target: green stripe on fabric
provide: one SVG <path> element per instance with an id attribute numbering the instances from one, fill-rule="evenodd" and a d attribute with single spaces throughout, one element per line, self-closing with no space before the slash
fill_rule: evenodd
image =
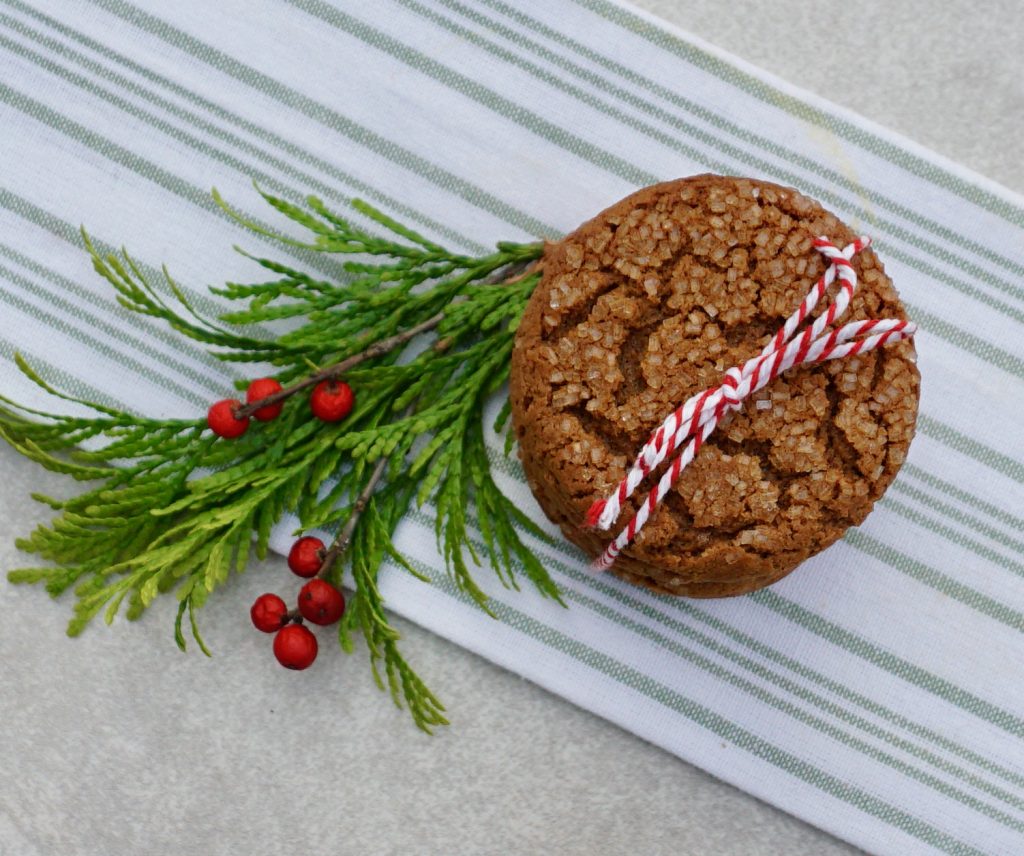
<path id="1" fill-rule="evenodd" d="M 449 88 L 458 92 L 521 126 L 590 162 L 602 167 L 639 187 L 657 181 L 656 176 L 549 121 L 539 114 L 504 97 L 467 76 L 402 43 L 381 31 L 320 0 L 285 0 L 285 2 L 383 52 Z"/>
<path id="2" fill-rule="evenodd" d="M 896 201 L 868 188 L 826 165 L 787 148 L 780 143 L 735 124 L 726 117 L 687 98 L 600 53 L 499 0 L 477 0 L 511 20 L 598 65 L 632 85 L 647 91 L 734 137 L 819 176 L 831 185 L 843 187 L 860 199 L 865 199 L 932 233 L 1020 276 L 1024 276 L 1024 266 Z M 635 91 L 620 87 L 515 30 L 483 15 L 454 0 L 438 0 L 444 5 L 470 20 L 477 22 L 512 42 L 629 104 L 673 125 L 679 121 L 676 115 L 637 95 Z M 862 208 L 862 216 L 871 221 L 868 209 Z"/>
<path id="3" fill-rule="evenodd" d="M 932 325 L 931 331 L 967 350 L 992 362 L 996 365 L 1020 376 L 1024 376 L 1024 362 L 1010 354 L 974 336 L 915 307 L 914 311 L 922 317 L 923 323 Z M 261 175 L 262 180 L 288 191 L 267 175 Z M 301 194 L 296 190 L 291 188 L 291 192 L 296 198 Z M 933 270 L 928 273 L 942 273 Z M 311 176 L 303 176 L 314 181 Z M 1020 320 L 1024 320 L 1023 314 Z"/>
<path id="4" fill-rule="evenodd" d="M 295 169 L 288 164 L 205 121 L 195 114 L 180 108 L 91 62 L 87 67 L 165 109 L 196 127 L 200 127 L 227 143 L 256 156 L 280 170 L 306 183 L 307 188 L 301 189 L 284 184 L 265 172 L 249 167 L 146 112 L 103 90 L 78 75 L 71 73 L 34 52 L 26 51 L 0 36 L 0 44 L 6 44 L 12 51 L 32 60 L 69 81 L 157 128 L 201 153 L 225 163 L 238 171 L 250 170 L 250 174 L 269 187 L 297 202 L 302 200 L 305 189 L 315 189 L 327 196 L 344 202 L 348 199 L 309 174 Z M 986 341 L 918 309 L 910 307 L 913 315 L 933 332 L 1019 376 L 1024 378 L 1024 361 L 1017 359 Z M 450 228 L 447 233 L 465 243 L 465 238 Z M 430 219 L 420 215 L 416 219 L 421 222 Z M 6 16 L 0 15 L 0 21 L 10 21 Z M 20 28 L 29 35 L 32 31 L 27 28 Z M 1024 324 L 1024 312 L 1020 312 L 1020 319 Z M 408 211 L 414 210 L 403 206 Z"/>
<path id="5" fill-rule="evenodd" d="M 80 286 L 70 279 L 26 256 L 13 247 L 0 242 L 0 255 L 48 281 L 62 293 L 73 295 L 80 303 L 75 303 L 75 312 L 84 311 L 83 303 L 87 303 L 110 316 L 112 321 L 126 322 L 134 329 L 139 329 L 140 316 L 123 308 L 114 300 L 103 297 Z M 208 352 L 193 345 L 191 341 L 166 329 L 163 324 L 146 324 L 144 328 L 146 337 L 159 340 L 172 347 L 178 356 L 187 356 L 223 376 L 221 382 L 230 382 L 223 362 L 217 360 Z M 114 337 L 130 343 L 135 347 L 147 346 L 144 339 L 134 336 L 123 327 L 118 327 Z M 160 361 L 176 366 L 181 365 L 172 357 L 160 351 Z M 53 293 L 52 289 L 36 285 L 39 294 L 45 293 L 48 299 Z M 93 324 L 101 324 L 100 316 L 89 313 Z M 212 383 L 211 378 L 204 374 L 200 383 Z M 0 187 L 0 197 L 4 193 Z M 192 371 L 188 367 L 183 371 Z"/>
<path id="6" fill-rule="evenodd" d="M 203 196 L 203 200 L 206 204 L 210 205 L 214 205 L 213 204 L 210 200 L 204 198 Z M 103 2 L 103 0 L 98 0 L 98 2 Z M 953 325 L 949 325 L 950 327 Z M 959 331 L 957 332 L 961 332 L 963 331 Z M 964 334 L 965 336 L 968 334 Z"/>
<path id="7" fill-rule="evenodd" d="M 921 412 L 916 423 L 919 431 L 930 438 L 936 440 L 965 455 L 1018 482 L 1024 484 L 1024 463 L 1008 456 L 968 436 L 948 425 Z"/>
<path id="8" fill-rule="evenodd" d="M 989 525 L 978 518 L 968 514 L 955 507 L 939 501 L 926 492 L 909 485 L 905 479 L 897 478 L 888 490 L 903 494 L 932 509 L 939 512 L 948 518 L 981 533 L 1016 552 L 1020 555 L 1024 555 L 1024 541 L 1019 541 L 1008 536 L 1004 532 Z"/>
<path id="9" fill-rule="evenodd" d="M 286 152 L 296 159 L 348 185 L 361 194 L 478 254 L 485 254 L 489 248 L 468 240 L 452 229 L 393 198 L 285 139 L 204 98 L 95 41 L 62 23 L 26 6 L 18 0 L 2 0 L 6 5 L 31 15 L 67 37 L 201 107 L 221 119 Z M 346 203 L 350 198 L 319 180 L 314 174 L 302 171 L 266 151 L 186 110 L 76 51 L 5 15 L 0 15 L 0 20 L 27 38 L 111 82 L 224 141 L 301 180 L 308 190 L 316 189 L 325 195 Z"/>
<path id="10" fill-rule="evenodd" d="M 933 334 L 955 346 L 1019 378 L 1024 378 L 1024 359 L 1012 352 L 997 346 L 990 341 L 956 326 L 936 316 L 917 305 L 904 301 L 908 315 L 929 334 Z"/>
<path id="11" fill-rule="evenodd" d="M 1024 518 L 1018 517 L 1000 507 L 987 502 L 957 485 L 945 481 L 910 462 L 905 462 L 901 469 L 901 474 L 910 476 L 941 492 L 985 513 L 1018 531 L 1024 532 Z"/>
<path id="12" fill-rule="evenodd" d="M 968 537 L 956 530 L 942 524 L 916 510 L 890 497 L 883 500 L 884 507 L 929 530 L 989 561 L 1006 569 L 1015 575 L 1024 577 L 1024 565 L 1003 555 L 983 544 Z"/>
<path id="13" fill-rule="evenodd" d="M 70 302 L 51 290 L 37 284 L 0 263 L 0 276 L 20 287 L 25 292 L 43 298 L 53 309 L 57 309 L 85 323 L 94 331 L 105 335 L 105 339 L 97 338 L 46 310 L 28 302 L 5 289 L 0 291 L 0 299 L 62 332 L 68 337 L 106 356 L 116 363 L 133 367 L 139 377 L 143 377 L 205 409 L 209 404 L 209 397 L 201 394 L 193 387 L 182 385 L 176 378 L 180 376 L 216 394 L 222 393 L 226 385 L 225 380 L 218 381 L 169 355 L 152 348 L 143 340 L 87 311 L 83 305 Z M 130 353 L 142 353 L 156 361 L 159 368 L 147 366 L 131 357 Z M 110 341 L 132 346 L 130 350 L 110 347 Z M 174 369 L 179 373 L 173 376 L 164 370 Z"/>
<path id="14" fill-rule="evenodd" d="M 95 337 L 46 310 L 24 300 L 7 289 L 0 289 L 0 301 L 43 323 L 50 329 L 70 340 L 76 341 L 108 359 L 115 364 L 130 367 L 138 375 L 204 410 L 209 406 L 209 398 L 134 359 L 125 350 L 113 347 L 106 341 Z M 28 290 L 29 282 L 0 264 L 0 273 Z M 48 298 L 56 302 L 56 297 L 50 294 Z"/>
<path id="15" fill-rule="evenodd" d="M 743 691 L 753 698 L 890 769 L 929 787 L 933 790 L 1010 828 L 1019 831 L 1024 827 L 1021 821 L 964 791 L 871 745 L 841 729 L 721 667 L 670 637 L 632 619 L 626 613 L 612 609 L 570 587 L 563 592 L 567 599 L 658 645 L 720 680 Z M 813 703 L 819 699 L 827 712 L 923 760 L 935 763 L 945 772 L 955 775 L 966 774 L 972 785 L 1018 808 L 1024 802 L 1018 797 L 983 780 L 904 740 L 893 738 L 888 732 L 797 686 L 785 687 L 805 701 Z M 712 641 L 676 622 L 670 629 L 687 637 L 705 641 L 706 647 L 719 653 Z M 771 672 L 751 662 L 751 672 L 772 681 Z"/>
<path id="16" fill-rule="evenodd" d="M 1009 318 L 1024 324 L 1024 310 L 1012 306 L 992 296 L 959 278 L 953 276 L 923 260 L 907 253 L 883 237 L 873 240 L 873 245 L 884 257 L 888 256 L 899 261 L 927 277 L 942 283 Z"/>
<path id="17" fill-rule="evenodd" d="M 0 208 L 5 208 L 19 217 L 48 232 L 84 254 L 85 248 L 79 228 L 7 188 L 0 186 Z M 214 302 L 207 291 L 194 289 L 187 284 L 179 283 L 179 287 L 186 293 L 191 304 L 209 317 L 214 317 L 225 310 Z M 133 259 L 151 283 L 161 282 L 164 276 L 160 269 L 143 263 L 133 257 Z M 120 253 L 119 248 L 90 234 L 90 239 L 99 253 L 106 255 Z M 262 339 L 270 336 L 269 332 L 256 326 L 246 326 L 246 332 Z M 181 338 L 167 334 L 166 342 L 177 342 Z"/>
<path id="18" fill-rule="evenodd" d="M 1024 311 L 1003 301 L 997 299 L 966 282 L 926 261 L 903 251 L 884 238 L 872 240 L 873 248 L 880 251 L 883 257 L 890 256 L 910 268 L 924 274 L 931 280 L 935 280 L 1001 314 L 1013 319 L 1019 324 L 1024 324 Z"/>
<path id="19" fill-rule="evenodd" d="M 679 139 L 618 109 L 531 62 L 470 30 L 414 0 L 393 0 L 427 20 L 509 64 L 525 71 L 537 79 L 572 96 L 575 100 L 669 148 L 674 149 L 714 168 L 715 162 L 709 161 L 705 150 L 684 144 Z M 706 147 L 710 147 L 760 173 L 800 187 L 807 193 L 812 193 L 821 201 L 847 209 L 852 203 L 832 190 L 830 186 L 815 184 L 798 174 L 783 169 L 715 135 L 684 121 L 677 116 L 634 98 L 644 110 Z M 1024 301 L 1024 289 L 957 255 L 943 245 L 932 243 L 916 236 L 895 222 L 880 218 L 872 211 L 857 202 L 860 216 L 878 228 L 916 247 L 931 257 L 938 258 L 1001 291 Z M 471 12 L 453 0 L 440 0 L 445 6 L 463 8 L 466 17 L 475 21 L 493 23 L 485 17 Z M 532 49 L 537 45 L 504 27 L 517 46 Z M 1024 277 L 1024 267 L 1008 261 L 1014 274 Z M 856 187 L 857 196 L 863 198 L 868 192 Z"/>
<path id="20" fill-rule="evenodd" d="M 949 682 L 899 658 L 891 658 L 867 640 L 840 627 L 767 589 L 745 596 L 756 602 L 768 597 L 770 603 L 792 611 L 784 616 L 792 620 L 801 619 L 801 625 L 849 652 L 985 720 L 1019 737 L 1024 737 L 1024 719 L 1001 709 Z M 492 465 L 525 486 L 525 478 L 520 463 L 492 450 L 489 456 Z M 547 551 L 552 550 L 585 564 L 587 560 L 583 554 L 562 540 L 555 544 L 539 543 L 539 547 Z M 665 602 L 683 606 L 683 600 L 666 597 Z"/>
<path id="21" fill-rule="evenodd" d="M 154 321 L 121 308 L 115 301 L 108 301 L 78 286 L 54 271 L 0 244 L 0 254 L 6 255 L 72 293 L 80 296 L 119 319 L 130 321 L 132 329 L 139 329 L 173 347 L 180 353 L 208 365 L 224 378 L 225 386 L 230 386 L 233 381 L 241 377 L 235 364 L 216 359 L 210 352 L 198 347 L 189 339 L 168 329 L 162 321 Z M 5 188 L 0 187 L 0 208 L 4 208 L 26 221 L 46 231 L 84 253 L 80 233 L 70 223 L 44 210 Z M 212 302 L 207 292 L 191 292 L 189 298 L 192 305 L 204 311 L 208 317 L 215 317 L 225 310 Z M 135 264 L 151 283 L 162 281 L 163 272 L 133 256 Z M 268 329 L 252 325 L 237 328 L 247 335 L 266 340 L 274 337 Z M 91 234 L 90 238 L 96 250 L 104 255 L 117 253 L 116 247 Z M 119 330 L 113 338 L 117 341 L 135 342 L 131 335 Z M 178 283 L 184 292 L 192 291 L 188 287 Z M 167 363 L 168 358 L 162 354 L 158 358 Z"/>
<path id="22" fill-rule="evenodd" d="M 952 577 L 875 539 L 858 529 L 850 527 L 843 537 L 845 543 L 885 563 L 915 580 L 948 596 L 973 609 L 1018 631 L 1024 631 L 1024 614 L 1001 602 L 956 580 Z M 492 464 L 525 484 L 525 477 L 518 463 L 491 457 Z"/>
<path id="23" fill-rule="evenodd" d="M 543 139 L 635 185 L 643 186 L 655 183 L 663 177 L 640 170 L 627 161 L 548 121 L 539 115 L 509 100 L 462 74 L 401 43 L 384 33 L 319 0 L 285 0 L 290 4 L 386 53 L 407 65 L 523 127 Z M 1024 324 L 1024 312 L 997 299 L 964 281 L 924 263 L 886 243 L 875 241 L 880 248 L 885 247 L 891 255 L 1016 320 Z M 680 144 L 673 137 L 661 134 L 662 142 L 676 148 L 709 168 L 722 173 L 733 172 L 728 164 L 708 158 L 701 150 Z M 636 128 L 636 121 L 625 117 L 628 124 Z"/>
<path id="24" fill-rule="evenodd" d="M 91 149 L 115 163 L 125 167 L 207 212 L 239 228 L 239 224 L 216 203 L 209 192 L 202 190 L 115 142 L 102 136 L 39 102 L 0 83 L 0 98 L 29 116 Z M 237 172 L 248 177 L 256 176 L 283 195 L 291 196 L 291 201 L 301 203 L 302 199 L 274 178 L 179 131 L 142 110 L 44 58 L 15 44 L 0 35 L 0 44 L 25 58 L 38 60 L 40 65 L 117 107 L 126 113 L 151 124 L 173 138 L 190 145 L 207 156 L 230 166 Z M 282 243 L 275 243 L 276 249 L 330 277 L 341 273 L 340 266 L 312 251 L 296 250 Z M 278 230 L 254 216 L 246 215 L 268 233 L 284 237 Z M 247 229 L 246 234 L 252 239 L 268 242 Z"/>
<path id="25" fill-rule="evenodd" d="M 671 605 L 680 612 L 700 621 L 764 657 L 825 688 L 842 698 L 891 723 L 931 742 L 954 755 L 1018 786 L 1024 785 L 1024 777 L 911 720 L 786 656 L 777 650 L 748 636 L 725 622 L 701 611 L 684 602 L 675 602 Z M 1014 794 L 995 788 L 988 782 L 925 749 L 921 749 L 891 733 L 887 734 L 854 714 L 839 713 L 838 706 L 822 697 L 807 691 L 783 677 L 769 678 L 797 696 L 811 700 L 820 707 L 914 755 L 928 761 L 944 771 L 949 772 L 1015 806 L 1022 807 L 1024 801 Z M 621 589 L 597 582 L 593 587 L 675 630 L 679 623 L 657 610 L 625 595 Z M 573 577 L 589 584 L 590 580 L 579 571 L 570 571 Z M 742 656 L 720 652 L 731 659 Z M 759 666 L 754 672 L 767 678 Z"/>
<path id="26" fill-rule="evenodd" d="M 843 537 L 844 542 L 925 584 L 1017 631 L 1024 631 L 1024 614 L 972 588 L 961 583 L 926 564 L 868 535 L 856 528 L 850 528 Z"/>
<path id="27" fill-rule="evenodd" d="M 989 702 L 881 647 L 767 588 L 746 596 L 752 601 L 787 619 L 798 626 L 886 671 L 903 679 L 1006 731 L 1016 737 L 1024 737 L 1024 719 Z"/>
<path id="28" fill-rule="evenodd" d="M 52 385 L 74 397 L 126 412 L 142 412 L 130 407 L 125 400 L 100 389 L 56 366 L 29 349 L 22 347 L 17 350 L 39 375 Z M 5 339 L 0 339 L 0 356 L 6 361 L 13 361 L 15 352 L 14 344 Z"/>
<path id="29" fill-rule="evenodd" d="M 810 681 L 824 689 L 907 732 L 928 741 L 959 758 L 1020 787 L 1024 787 L 1024 776 L 1004 767 L 935 731 L 924 726 L 790 657 L 773 647 L 757 640 L 717 617 L 683 600 L 661 597 L 662 602 L 667 599 L 673 609 L 694 619 L 721 633 L 744 647 Z M 624 598 L 622 589 L 604 586 L 616 598 Z"/>
<path id="30" fill-rule="evenodd" d="M 710 732 L 811 786 L 947 853 L 960 854 L 981 854 L 976 849 L 873 795 L 811 764 L 755 735 L 731 721 L 621 661 L 599 651 L 517 610 L 500 600 L 491 599 L 490 606 L 497 618 L 507 626 L 688 719 Z M 446 575 L 416 560 L 410 560 L 416 570 L 429 577 L 437 589 L 463 604 L 475 608 L 469 597 L 460 591 Z"/>
<path id="31" fill-rule="evenodd" d="M 1024 226 L 1024 208 L 1008 201 L 866 130 L 788 94 L 679 38 L 673 34 L 606 0 L 571 0 L 578 5 L 705 71 L 770 105 L 810 123 L 824 128 L 912 174 L 925 180 L 1017 226 Z"/>
<path id="32" fill-rule="evenodd" d="M 141 16 L 148 29 L 156 34 L 168 39 L 177 46 L 187 45 L 196 57 L 205 59 L 208 53 L 219 53 L 188 37 L 166 24 L 139 11 L 138 16 L 129 16 L 136 24 L 135 17 Z M 951 336 L 953 343 L 965 347 L 971 347 L 976 344 L 970 335 L 948 324 L 944 324 L 935 332 L 941 336 Z M 265 80 L 263 75 L 253 71 L 259 78 L 260 88 L 268 87 L 276 92 L 273 81 Z M 113 6 L 119 8 L 125 5 L 119 0 L 92 0 L 104 6 Z M 900 259 L 913 266 L 920 266 L 919 262 L 899 252 Z M 974 292 L 983 303 L 988 296 L 967 285 L 962 283 L 964 287 Z M 941 278 L 945 278 L 945 274 L 933 268 L 927 268 L 926 273 Z M 224 61 L 215 67 L 225 66 L 236 72 L 235 66 L 242 64 Z M 995 301 L 1002 311 L 1012 314 L 1015 310 Z M 253 85 L 253 80 L 243 75 L 240 79 Z M 497 216 L 503 216 L 496 210 L 488 209 Z M 505 217 L 511 225 L 521 225 Z M 1021 322 L 1024 322 L 1024 313 L 1019 313 Z M 306 0 L 293 0 L 297 2 L 306 2 Z M 481 193 L 485 192 L 476 188 Z"/>
<path id="33" fill-rule="evenodd" d="M 450 172 L 436 165 L 394 142 L 347 118 L 340 113 L 197 39 L 122 0 L 88 0 L 93 4 L 151 34 L 202 62 L 324 125 L 381 156 L 457 195 L 474 205 L 537 237 L 555 237 L 559 231 Z"/>
<path id="34" fill-rule="evenodd" d="M 54 365 L 30 349 L 23 346 L 16 349 L 13 343 L 4 338 L 0 338 L 0 356 L 7 362 L 13 362 L 16 351 L 21 354 L 37 373 L 48 382 L 74 397 L 120 410 L 128 409 L 122 401 L 106 392 L 95 387 L 76 376 L 70 374 L 65 370 Z M 27 378 L 25 384 L 33 384 Z"/>
<path id="35" fill-rule="evenodd" d="M 636 613 L 644 615 L 668 630 L 681 635 L 827 713 L 968 783 L 1018 809 L 1024 808 L 1024 799 L 997 786 L 913 743 L 872 723 L 747 657 L 631 595 L 607 583 L 601 576 L 586 573 L 548 556 L 548 566 L 586 589 L 599 592 Z M 675 640 L 633 620 L 628 614 L 611 608 L 576 589 L 562 586 L 565 597 L 641 637 L 653 641 L 701 669 L 735 686 L 773 708 L 852 748 L 858 749 L 874 759 L 933 788 L 937 791 L 1015 828 L 1020 822 L 956 789 L 951 789 L 943 782 L 861 741 L 729 672 L 692 650 L 686 649 Z M 408 516 L 432 530 L 436 519 L 420 511 L 412 511 Z M 476 537 L 473 544 L 481 554 L 486 552 L 486 545 Z M 472 513 L 467 519 L 479 531 L 479 521 Z"/>

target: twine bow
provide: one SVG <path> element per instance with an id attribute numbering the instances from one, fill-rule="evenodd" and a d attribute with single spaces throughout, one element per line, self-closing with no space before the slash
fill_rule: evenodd
<path id="1" fill-rule="evenodd" d="M 726 413 L 740 408 L 746 399 L 793 366 L 838 359 L 879 348 L 887 342 L 911 338 L 917 329 L 914 323 L 895 319 L 876 319 L 852 322 L 825 332 L 846 310 L 857 287 L 857 275 L 850 261 L 854 255 L 870 245 L 870 239 L 862 236 L 841 250 L 823 236 L 814 240 L 814 247 L 831 263 L 795 311 L 759 355 L 726 371 L 720 384 L 696 394 L 671 413 L 642 448 L 630 470 L 612 495 L 593 504 L 587 514 L 586 525 L 606 530 L 616 522 L 624 504 L 646 477 L 690 438 L 632 518 L 593 565 L 596 570 L 606 570 L 634 538 Z M 840 290 L 828 309 L 794 339 L 794 334 L 838 277 Z"/>

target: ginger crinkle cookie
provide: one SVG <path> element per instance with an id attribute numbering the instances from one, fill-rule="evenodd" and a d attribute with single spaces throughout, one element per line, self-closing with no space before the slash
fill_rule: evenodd
<path id="1" fill-rule="evenodd" d="M 623 199 L 544 252 L 542 277 L 517 331 L 511 371 L 512 416 L 524 469 L 537 502 L 571 542 L 596 557 L 647 496 L 648 482 L 625 503 L 617 526 L 607 533 L 583 525 L 590 504 L 614 491 L 641 447 L 668 414 L 692 395 L 721 383 L 724 371 L 757 355 L 800 303 L 828 264 L 813 248 L 813 238 L 826 235 L 839 248 L 858 237 L 845 224 L 797 191 L 761 181 L 705 175 L 654 185 Z M 842 359 L 794 367 L 745 400 L 740 410 L 726 414 L 634 540 L 617 558 L 611 572 L 659 592 L 696 597 L 739 595 L 773 583 L 862 521 L 896 475 L 914 434 L 919 388 L 913 343 L 902 341 Z M 869 247 L 851 260 L 860 282 L 842 322 L 879 318 L 906 319 L 904 308 L 879 259 Z M 822 312 L 837 287 L 833 286 L 812 315 Z"/>

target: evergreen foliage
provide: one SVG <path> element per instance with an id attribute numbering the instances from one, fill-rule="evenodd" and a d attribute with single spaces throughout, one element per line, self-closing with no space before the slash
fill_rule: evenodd
<path id="1" fill-rule="evenodd" d="M 403 658 L 376 581 L 385 559 L 419 576 L 392 543 L 395 529 L 412 502 L 435 504 L 438 547 L 457 585 L 486 610 L 486 596 L 474 580 L 472 566 L 482 563 L 467 531 L 470 502 L 489 563 L 505 585 L 516 587 L 516 572 L 525 574 L 543 595 L 559 599 L 556 586 L 519 534 L 545 535 L 496 487 L 484 441 L 483 407 L 507 380 L 514 331 L 539 274 L 529 268 L 542 255 L 544 245 L 501 243 L 489 256 L 473 257 L 452 253 L 359 200 L 352 207 L 375 225 L 363 229 L 310 198 L 305 209 L 263 193 L 270 206 L 308 231 L 309 240 L 282 239 L 311 251 L 340 256 L 339 281 L 331 283 L 265 257 L 253 259 L 271 275 L 264 283 L 227 285 L 215 290 L 240 306 L 214 320 L 202 318 L 167 272 L 161 287 L 150 282 L 128 253 L 101 256 L 82 232 L 95 268 L 115 289 L 118 302 L 132 311 L 161 319 L 181 334 L 201 342 L 221 360 L 272 364 L 275 377 L 286 386 L 339 363 L 356 394 L 356 407 L 344 422 L 328 425 L 311 416 L 306 395 L 291 396 L 277 420 L 253 425 L 236 441 L 216 438 L 201 419 L 151 419 L 73 398 L 55 389 L 18 356 L 20 370 L 54 396 L 90 407 L 89 417 L 32 411 L 0 396 L 0 435 L 21 453 L 49 469 L 91 484 L 87 491 L 65 501 L 35 494 L 59 514 L 17 544 L 50 564 L 10 571 L 11 581 L 43 584 L 54 597 L 72 588 L 77 601 L 67 632 L 75 636 L 99 613 L 108 624 L 121 609 L 133 620 L 161 593 L 173 593 L 180 603 L 173 636 L 184 651 L 183 622 L 206 654 L 195 614 L 231 573 L 244 571 L 251 553 L 265 557 L 272 526 L 290 511 L 298 516 L 302 529 L 342 529 L 354 517 L 345 557 L 332 565 L 328 578 L 354 589 L 338 632 L 341 646 L 350 651 L 355 634 L 366 639 L 375 678 L 425 731 L 446 722 L 443 707 Z M 286 317 L 302 322 L 274 340 L 254 334 L 253 326 Z M 223 207 L 253 230 L 261 228 Z M 363 492 L 370 498 L 352 515 Z"/>

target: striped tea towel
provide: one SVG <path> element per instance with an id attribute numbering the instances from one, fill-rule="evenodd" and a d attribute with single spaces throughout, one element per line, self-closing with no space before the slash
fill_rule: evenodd
<path id="1" fill-rule="evenodd" d="M 577 550 L 537 545 L 571 604 L 566 611 L 532 594 L 491 586 L 498 622 L 466 603 L 447 580 L 433 546 L 429 507 L 403 524 L 399 544 L 435 586 L 385 571 L 384 592 L 393 609 L 774 804 L 874 852 L 1024 853 L 1024 527 L 1024 200 L 926 151 L 609 0 L 231 0 L 160 3 L 125 0 L 0 0 L 0 382 L 5 393 L 34 406 L 53 406 L 14 371 L 10 357 L 18 349 L 54 383 L 82 395 L 158 415 L 197 414 L 228 389 L 233 372 L 184 340 L 120 310 L 87 262 L 76 227 L 84 222 L 104 250 L 125 244 L 148 269 L 166 262 L 204 310 L 218 310 L 204 286 L 253 276 L 252 264 L 228 251 L 233 242 L 284 259 L 290 252 L 238 229 L 210 200 L 212 185 L 257 222 L 271 220 L 249 181 L 290 199 L 313 193 L 338 206 L 359 195 L 452 246 L 478 252 L 498 240 L 560 235 L 638 186 L 699 171 L 753 175 L 796 186 L 871 236 L 917 323 L 923 387 L 918 438 L 896 484 L 864 525 L 772 589 L 734 600 L 705 602 L 661 599 L 606 576 L 593 577 Z M 541 521 L 517 464 L 500 464 L 503 488 Z"/>

